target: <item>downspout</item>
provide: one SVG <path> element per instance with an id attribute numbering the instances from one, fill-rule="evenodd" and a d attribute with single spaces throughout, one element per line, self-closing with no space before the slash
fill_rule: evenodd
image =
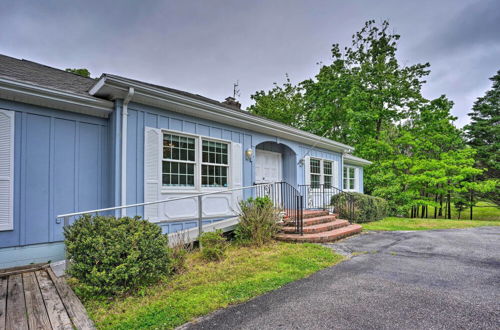
<path id="1" fill-rule="evenodd" d="M 127 182 L 126 178 L 127 174 L 127 168 L 126 164 L 127 158 L 127 125 L 128 109 L 128 105 L 132 98 L 134 94 L 134 88 L 129 87 L 128 93 L 123 102 L 122 109 L 122 118 L 121 127 L 122 125 L 121 134 L 121 182 L 121 205 L 126 205 Z M 126 216 L 126 209 L 122 208 L 121 211 L 121 215 L 122 217 Z"/>

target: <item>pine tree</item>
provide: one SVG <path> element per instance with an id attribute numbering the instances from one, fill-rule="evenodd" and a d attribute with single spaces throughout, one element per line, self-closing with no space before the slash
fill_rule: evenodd
<path id="1" fill-rule="evenodd" d="M 500 69 L 495 75 L 489 79 L 493 82 L 492 88 L 486 92 L 484 96 L 477 99 L 473 106 L 472 111 L 469 115 L 471 118 L 471 123 L 465 127 L 468 139 L 468 144 L 477 150 L 476 163 L 478 167 L 485 170 L 480 179 L 500 179 Z M 493 190 L 487 197 L 489 197 L 498 203 L 500 199 L 498 191 Z"/>

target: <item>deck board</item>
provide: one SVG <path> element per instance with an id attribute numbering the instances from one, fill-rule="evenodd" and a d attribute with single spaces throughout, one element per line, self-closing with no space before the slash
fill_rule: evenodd
<path id="1" fill-rule="evenodd" d="M 27 272 L 22 274 L 23 278 L 24 292 L 26 305 L 26 309 L 28 317 L 28 321 L 29 329 L 50 329 L 51 326 L 45 306 L 36 277 L 34 272 Z"/>
<path id="2" fill-rule="evenodd" d="M 0 277 L 0 330 L 1 330 L 5 329 L 6 325 L 5 326 L 6 320 L 6 316 L 5 318 L 6 312 L 6 307 L 7 287 L 8 281 L 7 277 Z"/>
<path id="3" fill-rule="evenodd" d="M 25 272 L 17 274 L 21 269 L 11 269 L 0 273 L 0 330 L 66 329 L 95 329 L 93 323 L 88 317 L 84 307 L 64 279 L 56 277 L 50 268 L 40 267 L 36 269 L 26 268 Z"/>
<path id="4" fill-rule="evenodd" d="M 8 278 L 7 305 L 6 320 L 6 330 L 20 330 L 29 329 L 28 325 L 28 321 L 26 311 L 26 306 L 24 296 L 23 286 L 22 275 L 19 274 L 15 275 L 10 275 Z"/>
<path id="5" fill-rule="evenodd" d="M 51 280 L 49 276 L 46 271 L 38 271 L 35 273 L 38 281 L 41 293 L 44 300 L 46 309 L 53 329 L 73 329 L 71 321 L 68 315 L 61 299 L 58 294 L 54 284 Z"/>
<path id="6" fill-rule="evenodd" d="M 79 329 L 95 329 L 93 323 L 87 315 L 85 309 L 83 305 L 77 297 L 66 282 L 60 278 L 57 278 L 50 268 L 47 271 L 55 286 L 71 319 L 75 326 Z"/>

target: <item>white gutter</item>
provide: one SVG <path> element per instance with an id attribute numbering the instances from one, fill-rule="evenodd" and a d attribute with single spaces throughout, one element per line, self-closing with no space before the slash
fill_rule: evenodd
<path id="1" fill-rule="evenodd" d="M 134 88 L 130 87 L 128 93 L 123 102 L 122 106 L 121 137 L 121 205 L 126 205 L 127 182 L 126 177 L 127 173 L 127 129 L 128 105 L 132 98 L 134 94 Z M 126 210 L 124 207 L 121 211 L 121 215 L 122 217 L 126 215 Z"/>
<path id="2" fill-rule="evenodd" d="M 51 88 L 44 87 L 2 77 L 0 77 L 0 98 L 48 107 L 68 111 L 82 113 L 103 118 L 107 118 L 113 110 L 113 102 L 93 97 Z"/>
<path id="3" fill-rule="evenodd" d="M 281 137 L 301 143 L 305 143 L 337 152 L 352 152 L 354 148 L 350 146 L 328 139 L 288 126 L 284 124 L 246 113 L 244 111 L 232 110 L 220 105 L 214 104 L 188 96 L 154 87 L 120 77 L 111 75 L 104 75 L 91 89 L 89 93 L 96 96 L 113 98 L 122 97 L 127 91 L 130 86 L 135 88 L 134 102 L 143 103 L 146 99 L 158 102 L 168 102 L 169 104 L 181 106 L 195 111 L 195 116 L 209 115 L 212 118 L 204 117 L 207 119 L 219 121 L 224 120 L 226 124 L 247 128 L 250 130 Z M 176 111 L 170 108 L 169 110 Z"/>
<path id="4" fill-rule="evenodd" d="M 344 163 L 354 165 L 364 166 L 371 165 L 372 163 L 372 162 L 359 157 L 354 156 L 350 154 L 345 154 L 343 155 Z"/>

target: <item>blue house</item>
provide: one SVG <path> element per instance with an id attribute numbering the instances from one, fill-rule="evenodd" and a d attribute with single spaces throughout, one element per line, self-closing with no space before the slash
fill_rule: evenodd
<path id="1" fill-rule="evenodd" d="M 232 97 L 220 102 L 194 94 L 105 73 L 99 79 L 91 79 L 36 63 L 0 55 L 0 268 L 32 263 L 59 260 L 64 257 L 63 222 L 55 218 L 62 214 L 190 196 L 206 192 L 217 192 L 204 197 L 202 215 L 206 224 L 233 216 L 239 200 L 247 195 L 243 187 L 266 182 L 285 182 L 294 187 L 334 187 L 340 190 L 363 192 L 363 167 L 371 163 L 351 155 L 352 147 L 254 115 L 240 109 L 238 103 Z M 169 203 L 141 205 L 119 210 L 122 215 L 140 215 L 159 224 L 169 233 L 196 227 L 196 219 L 200 216 L 196 197 L 175 200 Z"/>

